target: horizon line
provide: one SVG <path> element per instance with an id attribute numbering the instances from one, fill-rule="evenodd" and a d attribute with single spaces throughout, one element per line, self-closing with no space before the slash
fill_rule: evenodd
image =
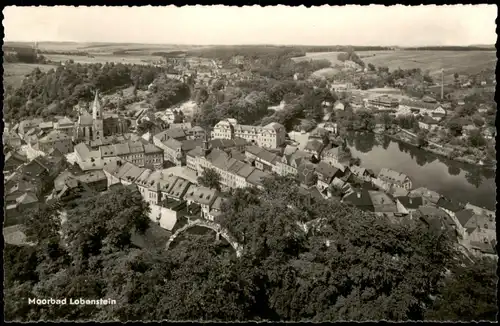
<path id="1" fill-rule="evenodd" d="M 185 43 L 165 43 L 133 42 L 103 41 L 69 41 L 71 40 L 60 41 L 42 40 L 44 41 L 34 40 L 26 41 L 14 40 L 8 40 L 4 39 L 4 46 L 6 42 L 19 43 L 64 43 L 87 44 L 108 44 L 112 45 L 114 44 L 118 45 L 122 44 L 133 45 L 135 44 L 140 45 L 156 45 L 173 46 L 177 45 L 188 46 L 257 46 L 277 46 L 300 47 L 300 46 L 307 47 L 398 47 L 402 48 L 421 47 L 474 47 L 489 46 L 496 47 L 496 43 L 487 44 L 447 45 L 428 44 L 426 45 L 363 45 L 341 44 L 328 44 L 324 45 L 312 44 L 291 44 L 269 43 L 250 43 L 242 44 L 244 43 L 226 44 L 207 44 Z"/>

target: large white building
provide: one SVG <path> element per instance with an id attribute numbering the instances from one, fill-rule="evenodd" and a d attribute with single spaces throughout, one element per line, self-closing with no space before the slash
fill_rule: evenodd
<path id="1" fill-rule="evenodd" d="M 237 137 L 244 139 L 260 147 L 267 148 L 278 148 L 285 143 L 286 131 L 284 126 L 278 123 L 271 123 L 265 126 L 261 126 L 239 125 L 236 119 L 225 119 L 216 124 L 211 134 L 213 139 L 233 139 Z"/>

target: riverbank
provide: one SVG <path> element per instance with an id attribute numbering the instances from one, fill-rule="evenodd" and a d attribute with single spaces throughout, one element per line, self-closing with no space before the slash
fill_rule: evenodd
<path id="1" fill-rule="evenodd" d="M 413 142 L 409 140 L 409 137 L 402 137 L 401 133 L 392 134 L 385 132 L 381 130 L 378 130 L 373 132 L 377 135 L 386 136 L 394 140 L 419 148 L 424 151 L 426 151 L 453 161 L 464 163 L 491 170 L 495 172 L 496 168 L 497 162 L 494 162 L 488 165 L 480 164 L 477 161 L 463 157 L 451 157 L 450 154 L 454 149 L 446 150 L 444 148 L 431 147 L 427 146 L 423 147 L 419 147 Z"/>
<path id="2" fill-rule="evenodd" d="M 377 175 L 381 169 L 386 168 L 405 174 L 413 181 L 413 188 L 424 187 L 437 192 L 443 196 L 459 202 L 467 203 L 493 210 L 496 204 L 496 194 L 495 171 L 478 167 L 454 160 L 450 160 L 419 148 L 413 144 L 401 141 L 397 138 L 365 132 L 363 133 L 352 133 L 347 135 L 347 144 L 353 156 L 361 160 L 361 166 L 372 171 Z"/>

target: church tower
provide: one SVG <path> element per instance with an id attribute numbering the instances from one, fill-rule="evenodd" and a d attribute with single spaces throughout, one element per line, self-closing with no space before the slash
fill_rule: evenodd
<path id="1" fill-rule="evenodd" d="M 92 107 L 92 116 L 94 120 L 98 120 L 102 119 L 102 109 L 99 100 L 98 96 L 98 92 L 96 89 L 94 101 Z"/>
<path id="2" fill-rule="evenodd" d="M 95 94 L 95 98 L 93 103 L 92 106 L 92 118 L 93 126 L 92 139 L 95 140 L 101 139 L 104 135 L 104 126 L 102 112 L 102 108 L 99 101 L 98 95 L 98 91 L 96 90 Z"/>
<path id="3" fill-rule="evenodd" d="M 205 135 L 203 140 L 202 147 L 203 157 L 205 157 L 210 153 L 209 138 L 210 130 L 206 131 L 205 130 Z"/>

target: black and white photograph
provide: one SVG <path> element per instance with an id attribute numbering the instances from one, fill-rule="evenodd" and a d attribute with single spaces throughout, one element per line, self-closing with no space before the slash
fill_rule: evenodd
<path id="1" fill-rule="evenodd" d="M 3 109 L 4 201 L 3 216 L 4 320 L 8 322 L 131 322 L 320 322 L 407 321 L 446 322 L 497 321 L 496 144 L 497 5 L 429 5 L 259 6 L 199 5 L 173 6 L 7 6 L 3 8 Z"/>

